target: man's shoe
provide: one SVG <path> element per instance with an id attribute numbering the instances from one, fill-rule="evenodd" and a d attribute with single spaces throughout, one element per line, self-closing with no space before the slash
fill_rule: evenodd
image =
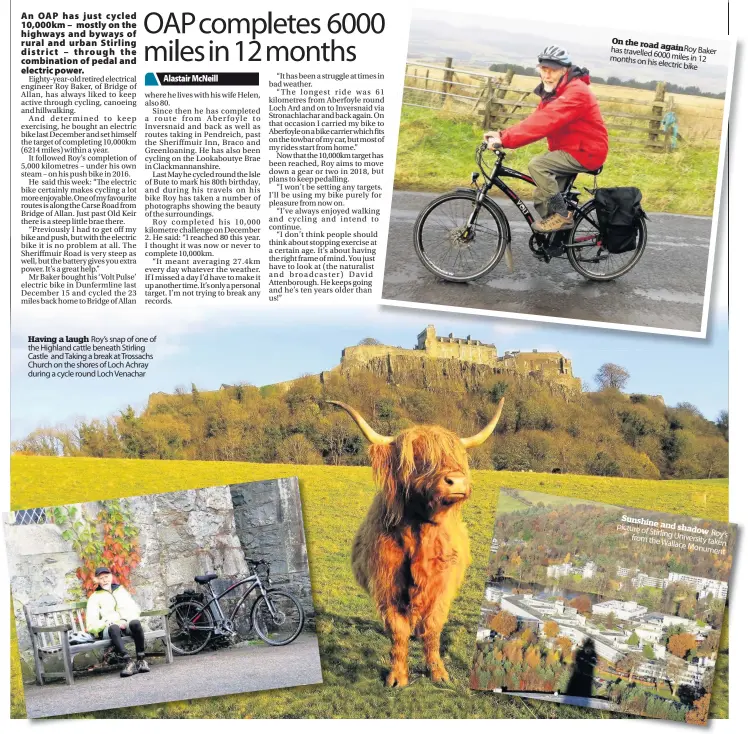
<path id="1" fill-rule="evenodd" d="M 569 211 L 566 216 L 556 213 L 552 214 L 538 222 L 533 223 L 532 228 L 536 233 L 549 233 L 573 228 L 573 214 Z"/>
<path id="2" fill-rule="evenodd" d="M 137 659 L 136 672 L 139 673 L 146 673 L 150 672 L 150 668 L 147 662 L 144 658 Z"/>
<path id="3" fill-rule="evenodd" d="M 137 665 L 136 661 L 132 660 L 128 660 L 127 664 L 120 674 L 121 677 L 128 677 L 133 675 L 138 672 Z"/>

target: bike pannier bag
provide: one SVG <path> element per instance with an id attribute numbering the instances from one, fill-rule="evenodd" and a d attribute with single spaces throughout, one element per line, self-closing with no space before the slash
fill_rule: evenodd
<path id="1" fill-rule="evenodd" d="M 639 222 L 642 217 L 646 219 L 646 214 L 641 206 L 642 193 L 637 187 L 616 187 L 614 188 L 598 188 L 595 192 L 595 199 L 598 217 L 598 222 L 604 245 L 610 253 L 615 254 L 627 252 L 635 249 Z"/>
<path id="2" fill-rule="evenodd" d="M 204 601 L 204 595 L 197 591 L 186 589 L 181 592 L 170 598 L 170 602 L 174 605 L 183 602 L 191 601 L 202 605 Z"/>

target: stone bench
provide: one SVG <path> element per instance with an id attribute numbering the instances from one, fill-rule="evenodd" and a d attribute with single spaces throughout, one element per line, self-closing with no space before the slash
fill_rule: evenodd
<path id="1" fill-rule="evenodd" d="M 106 639 L 74 645 L 69 643 L 68 632 L 86 632 L 85 621 L 86 601 L 49 606 L 23 605 L 24 612 L 32 643 L 37 684 L 44 685 L 45 681 L 64 678 L 68 685 L 73 684 L 73 662 L 76 655 L 109 647 L 112 641 Z M 157 639 L 162 642 L 167 663 L 173 663 L 173 655 L 167 624 L 168 609 L 140 612 L 144 622 L 149 619 L 161 619 L 161 629 L 152 630 L 144 629 L 146 641 Z M 64 670 L 62 673 L 45 671 L 45 660 L 51 656 L 61 656 Z M 130 636 L 123 635 L 123 641 L 128 642 L 133 640 Z"/>

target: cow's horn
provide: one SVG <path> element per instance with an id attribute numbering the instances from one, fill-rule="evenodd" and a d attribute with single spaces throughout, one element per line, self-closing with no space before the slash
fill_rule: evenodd
<path id="1" fill-rule="evenodd" d="M 368 441 L 373 444 L 386 445 L 392 442 L 395 438 L 388 436 L 384 436 L 375 431 L 355 409 L 345 403 L 328 399 L 327 403 L 335 405 L 343 409 L 352 417 Z"/>
<path id="2" fill-rule="evenodd" d="M 494 430 L 500 418 L 504 403 L 504 399 L 502 396 L 495 414 L 486 426 L 478 433 L 468 438 L 461 438 L 460 440 L 465 448 L 473 448 L 479 446 L 487 440 Z"/>

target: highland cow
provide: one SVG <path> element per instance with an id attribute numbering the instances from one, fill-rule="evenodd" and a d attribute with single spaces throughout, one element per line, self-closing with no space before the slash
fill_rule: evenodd
<path id="1" fill-rule="evenodd" d="M 453 600 L 463 581 L 465 572 L 471 561 L 467 529 L 461 517 L 462 505 L 471 494 L 467 449 L 481 445 L 491 434 L 499 421 L 504 402 L 502 398 L 493 417 L 483 430 L 469 438 L 460 438 L 453 432 L 438 426 L 422 425 L 406 429 L 393 437 L 379 435 L 355 409 L 341 402 L 329 401 L 347 411 L 371 444 L 369 454 L 379 491 L 354 539 L 352 554 L 352 565 L 356 580 L 372 597 L 392 640 L 391 669 L 386 680 L 388 686 L 405 686 L 408 682 L 408 645 L 413 634 L 423 639 L 426 660 L 434 681 L 447 681 L 449 677 L 440 655 L 440 638 Z"/>

